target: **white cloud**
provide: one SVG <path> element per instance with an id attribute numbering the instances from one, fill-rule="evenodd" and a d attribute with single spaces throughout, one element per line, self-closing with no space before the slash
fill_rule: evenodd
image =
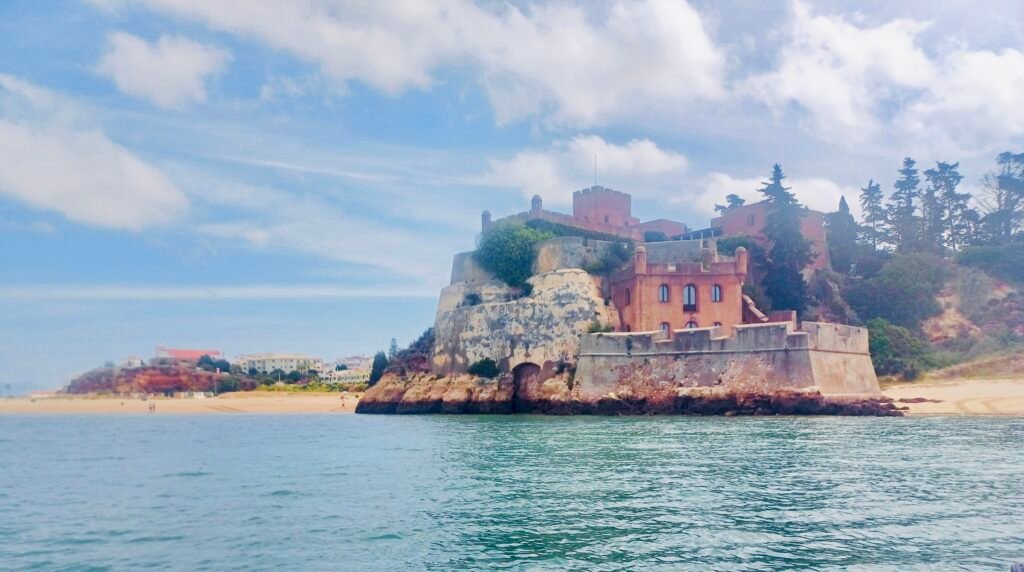
<path id="1" fill-rule="evenodd" d="M 599 184 L 641 196 L 664 195 L 680 185 L 679 177 L 686 171 L 688 163 L 685 156 L 660 148 L 649 139 L 634 139 L 622 146 L 607 142 L 602 137 L 581 135 L 568 140 L 554 142 L 548 149 L 523 151 L 508 159 L 492 159 L 490 171 L 484 178 L 485 183 L 501 187 L 520 188 L 526 197 L 539 194 L 551 203 L 566 204 L 570 202 L 572 192 L 593 183 L 595 155 L 597 162 L 597 176 Z"/>
<path id="2" fill-rule="evenodd" d="M 491 17 L 473 29 L 470 41 L 483 68 L 483 82 L 490 95 L 500 124 L 551 109 L 554 119 L 578 125 L 595 125 L 654 106 L 680 105 L 692 99 L 717 98 L 723 95 L 724 57 L 710 37 L 702 16 L 685 1 L 648 0 L 634 3 L 614 2 L 598 18 L 580 7 L 563 4 L 532 5 L 525 11 L 510 5 L 500 17 Z"/>
<path id="3" fill-rule="evenodd" d="M 930 85 L 935 75 L 933 63 L 918 44 L 918 35 L 928 27 L 926 23 L 905 19 L 896 19 L 877 27 L 859 27 L 840 16 L 813 15 L 803 2 L 793 2 L 793 15 L 787 43 L 778 51 L 776 68 L 770 72 L 750 77 L 741 88 L 780 111 L 794 104 L 807 114 L 811 128 L 825 138 L 863 141 L 877 130 L 880 103 L 900 90 L 924 89 Z"/>
<path id="4" fill-rule="evenodd" d="M 188 208 L 188 199 L 163 173 L 108 138 L 101 130 L 66 125 L 64 119 L 79 114 L 71 105 L 64 106 L 61 96 L 13 77 L 0 75 L 0 130 L 0 193 L 37 208 L 59 212 L 70 220 L 105 227 L 134 230 L 172 220 Z"/>
<path id="5" fill-rule="evenodd" d="M 468 66 L 477 72 L 494 105 L 500 123 L 539 113 L 550 113 L 556 120 L 587 125 L 605 122 L 612 117 L 658 105 L 676 105 L 695 98 L 715 98 L 723 94 L 724 58 L 708 34 L 703 17 L 684 0 L 615 1 L 591 10 L 565 4 L 518 6 L 504 3 L 489 9 L 467 0 L 428 2 L 347 2 L 339 0 L 297 0 L 282 3 L 276 0 L 133 0 L 155 10 L 200 22 L 214 29 L 253 39 L 315 65 L 343 91 L 349 81 L 359 81 L 392 95 L 412 88 L 425 89 L 433 86 L 435 69 L 441 65 Z M 90 0 L 104 10 L 116 10 L 130 1 Z M 269 86 L 272 91 L 294 91 L 297 86 Z"/>
<path id="6" fill-rule="evenodd" d="M 420 228 L 407 224 L 390 225 L 384 220 L 376 220 L 349 212 L 345 204 L 314 192 L 287 192 L 276 189 L 223 181 L 197 174 L 192 180 L 192 186 L 203 190 L 196 199 L 230 214 L 226 220 L 203 222 L 196 225 L 195 230 L 199 235 L 228 243 L 237 243 L 256 249 L 281 250 L 309 254 L 328 259 L 384 270 L 386 274 L 418 278 L 434 287 L 443 285 L 452 253 L 465 246 L 445 233 L 443 228 Z"/>
<path id="7" fill-rule="evenodd" d="M 932 147 L 942 153 L 957 153 L 965 150 L 1000 149 L 1007 139 L 1024 135 L 1024 68 L 1024 53 L 1016 49 L 1007 49 L 1000 52 L 960 50 L 954 51 L 945 60 L 945 64 L 926 95 L 911 105 L 906 113 L 900 119 L 900 126 L 910 136 L 930 142 Z"/>
<path id="8" fill-rule="evenodd" d="M 155 44 L 147 43 L 144 39 L 122 32 L 109 35 L 107 50 L 97 64 L 97 72 L 112 79 L 123 93 L 149 100 L 156 105 L 165 108 L 179 108 L 207 100 L 206 81 L 223 70 L 231 58 L 230 54 L 221 49 L 176 36 L 161 36 Z"/>
<path id="9" fill-rule="evenodd" d="M 852 213 L 856 217 L 861 216 L 858 202 L 859 190 L 853 187 L 842 185 L 824 177 L 810 177 L 798 179 L 786 179 L 784 182 L 804 205 L 811 209 L 827 213 L 836 211 L 841 197 L 845 196 Z M 714 204 L 724 204 L 726 195 L 736 194 L 750 203 L 757 202 L 764 198 L 760 191 L 767 177 L 738 178 L 721 172 L 711 172 L 703 178 L 699 186 L 700 191 L 695 200 L 695 206 L 703 213 L 710 217 L 717 216 L 714 210 Z"/>

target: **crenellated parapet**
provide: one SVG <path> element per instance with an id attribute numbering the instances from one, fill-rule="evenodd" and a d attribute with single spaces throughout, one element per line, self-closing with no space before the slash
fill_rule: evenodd
<path id="1" fill-rule="evenodd" d="M 716 387 L 742 391 L 817 390 L 826 395 L 864 394 L 877 395 L 880 391 L 868 351 L 868 334 L 865 328 L 835 324 L 805 322 L 799 330 L 790 322 L 735 326 L 731 335 L 722 327 L 676 330 L 670 333 L 660 332 L 588 334 L 581 337 L 577 376 L 582 397 L 593 398 L 618 391 L 625 386 L 635 388 L 638 384 L 664 388 Z"/>

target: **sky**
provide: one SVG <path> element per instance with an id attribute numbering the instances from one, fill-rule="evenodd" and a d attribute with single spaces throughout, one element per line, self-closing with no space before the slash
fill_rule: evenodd
<path id="1" fill-rule="evenodd" d="M 832 211 L 844 195 L 858 215 L 856 196 L 871 178 L 889 193 L 902 157 L 913 156 L 924 168 L 938 161 L 960 161 L 966 189 L 977 187 L 999 151 L 1024 151 L 1024 4 L 1018 1 L 662 0 L 550 1 L 386 0 L 6 0 L 0 4 L 0 364 L 0 393 L 60 387 L 76 374 L 130 356 L 152 357 L 155 346 L 218 348 L 227 354 L 280 351 L 309 353 L 329 360 L 409 343 L 433 321 L 438 292 L 449 279 L 452 253 L 473 249 L 484 208 L 498 217 L 526 209 L 534 193 L 552 210 L 569 210 L 572 192 L 592 184 L 597 183 L 633 194 L 633 213 L 642 219 L 673 218 L 702 229 L 729 192 L 754 200 L 773 163 L 780 162 L 798 199 L 817 210 Z"/>

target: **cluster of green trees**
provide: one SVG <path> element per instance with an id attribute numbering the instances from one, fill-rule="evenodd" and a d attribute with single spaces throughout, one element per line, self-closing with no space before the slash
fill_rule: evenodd
<path id="1" fill-rule="evenodd" d="M 221 359 L 215 359 L 208 355 L 202 355 L 197 362 L 197 367 L 205 371 L 214 372 L 221 372 L 226 373 L 231 372 L 231 365 L 227 360 Z"/>
<path id="2" fill-rule="evenodd" d="M 980 193 L 976 196 L 961 191 L 962 176 L 957 162 L 936 162 L 935 167 L 920 171 L 915 160 L 908 157 L 904 159 L 893 191 L 887 199 L 878 183 L 871 179 L 861 191 L 860 202 L 864 217 L 860 240 L 875 249 L 901 253 L 926 252 L 941 254 L 959 251 L 966 247 L 978 245 L 1006 244 L 1018 239 L 1024 226 L 1024 153 L 1003 152 L 996 157 L 995 167 L 983 176 Z M 836 266 L 836 270 L 845 271 L 849 268 Z"/>
<path id="3" fill-rule="evenodd" d="M 793 309 L 813 317 L 827 307 L 849 309 L 842 319 L 867 326 L 871 333 L 871 350 L 879 373 L 914 377 L 923 370 L 940 364 L 929 344 L 924 341 L 920 329 L 923 321 L 941 312 L 936 296 L 952 275 L 954 262 L 981 269 L 1003 280 L 1024 282 L 1024 155 L 1007 152 L 997 156 L 994 168 L 984 176 L 977 197 L 961 190 L 963 180 L 958 163 L 940 162 L 921 172 L 912 158 L 905 158 L 888 198 L 878 182 L 870 180 L 859 196 L 864 220 L 857 222 L 843 197 L 836 212 L 825 215 L 830 259 L 835 273 L 824 273 L 815 278 L 832 286 L 811 292 L 801 273 L 814 257 L 799 228 L 805 210 L 786 185 L 781 167 L 776 164 L 760 191 L 770 205 L 765 231 L 767 247 L 762 249 L 749 237 L 719 238 L 719 249 L 727 252 L 744 245 L 750 253 L 753 282 L 745 290 L 762 309 Z M 741 198 L 731 195 L 715 209 L 721 212 L 744 204 Z M 830 292 L 831 300 L 824 300 L 817 291 Z"/>
<path id="4" fill-rule="evenodd" d="M 407 347 L 400 350 L 395 338 L 391 339 L 387 353 L 380 351 L 375 354 L 371 366 L 371 370 L 368 385 L 371 387 L 379 381 L 388 370 L 403 376 L 411 372 L 425 372 L 430 370 L 430 360 L 434 342 L 434 331 L 432 327 L 427 329 Z"/>
<path id="5" fill-rule="evenodd" d="M 475 259 L 481 266 L 512 287 L 521 289 L 529 295 L 529 285 L 526 281 L 533 275 L 533 265 L 536 257 L 535 246 L 539 243 L 555 236 L 550 230 L 539 230 L 527 225 L 511 224 L 500 224 L 481 235 L 474 255 Z"/>

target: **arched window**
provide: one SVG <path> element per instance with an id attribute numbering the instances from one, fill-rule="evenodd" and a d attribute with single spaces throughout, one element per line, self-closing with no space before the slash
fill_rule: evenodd
<path id="1" fill-rule="evenodd" d="M 698 324 L 695 320 L 691 320 L 685 325 L 686 329 L 694 329 L 698 328 Z"/>
<path id="2" fill-rule="evenodd" d="M 627 332 L 631 332 L 631 328 L 629 324 L 628 323 L 625 327 L 625 331 Z"/>
<path id="3" fill-rule="evenodd" d="M 683 307 L 684 311 L 691 312 L 697 311 L 697 288 L 694 284 L 689 284 L 684 287 L 683 294 Z"/>
<path id="4" fill-rule="evenodd" d="M 624 298 L 624 304 L 628 306 L 629 305 L 631 304 L 631 291 L 629 288 L 625 289 Z"/>
<path id="5" fill-rule="evenodd" d="M 712 286 L 711 292 L 711 296 L 712 302 L 718 303 L 722 301 L 722 287 L 717 284 Z"/>
<path id="6" fill-rule="evenodd" d="M 721 322 L 717 321 L 713 323 L 713 326 L 717 327 L 721 327 L 723 325 Z"/>
<path id="7" fill-rule="evenodd" d="M 660 324 L 660 328 L 663 333 L 668 334 L 670 331 L 670 324 L 667 322 L 663 322 Z"/>
<path id="8" fill-rule="evenodd" d="M 659 302 L 669 302 L 669 286 L 666 284 L 662 284 L 659 289 Z"/>

